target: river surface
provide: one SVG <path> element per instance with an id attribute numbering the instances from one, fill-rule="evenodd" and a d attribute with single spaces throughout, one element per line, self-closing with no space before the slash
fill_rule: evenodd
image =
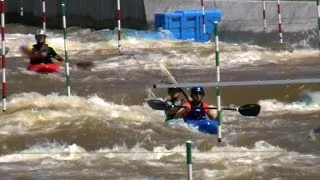
<path id="1" fill-rule="evenodd" d="M 71 179 L 186 179 L 187 173 L 185 141 L 192 140 L 193 179 L 318 179 L 320 175 L 320 133 L 314 130 L 320 126 L 320 84 L 275 85 L 222 87 L 222 105 L 236 107 L 245 104 L 255 103 L 261 105 L 261 112 L 258 117 L 245 117 L 234 111 L 223 111 L 222 128 L 222 143 L 217 143 L 217 136 L 200 133 L 196 129 L 184 125 L 164 126 L 164 112 L 152 110 L 145 102 L 149 99 L 165 99 L 167 89 L 152 89 L 152 85 L 170 81 L 165 69 L 180 83 L 210 82 L 216 80 L 214 42 L 202 43 L 174 40 L 168 32 L 155 33 L 130 30 L 125 30 L 122 43 L 123 52 L 118 54 L 117 47 L 116 32 L 111 30 L 94 31 L 89 29 L 71 28 L 68 39 L 72 97 L 67 95 L 65 66 L 63 62 L 60 73 L 42 74 L 27 71 L 28 59 L 19 52 L 19 46 L 34 43 L 34 33 L 36 28 L 9 23 L 5 42 L 10 49 L 7 55 L 7 69 L 6 73 L 8 97 L 6 111 L 0 113 L 0 171 L 1 179 L 9 180 L 22 179 Z M 221 81 L 271 80 L 284 79 L 320 78 L 320 58 L 318 49 L 306 48 L 276 51 L 266 47 L 240 43 L 230 43 L 221 41 L 220 48 Z M 48 30 L 47 42 L 56 48 L 59 54 L 64 55 L 63 37 L 61 30 Z M 209 104 L 216 105 L 215 88 L 206 87 L 205 99 Z M 185 92 L 189 93 L 189 88 L 184 88 Z"/>

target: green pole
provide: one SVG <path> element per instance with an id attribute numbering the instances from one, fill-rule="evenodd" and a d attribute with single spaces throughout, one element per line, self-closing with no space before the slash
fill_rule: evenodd
<path id="1" fill-rule="evenodd" d="M 220 70 L 219 53 L 219 41 L 218 32 L 219 34 L 218 27 L 218 23 L 216 20 L 214 23 L 215 31 L 214 29 L 215 39 L 215 51 L 216 69 L 216 81 L 219 82 L 220 82 Z M 221 104 L 221 90 L 219 86 L 216 86 L 216 90 L 217 106 L 217 112 L 218 130 L 218 142 L 221 142 L 222 137 L 221 128 L 222 111 Z"/>
<path id="2" fill-rule="evenodd" d="M 186 140 L 186 147 L 187 159 L 188 173 L 187 171 L 188 175 L 188 180 L 192 180 L 192 152 L 191 154 L 192 143 L 189 139 L 187 142 Z"/>
<path id="3" fill-rule="evenodd" d="M 64 42 L 65 58 L 66 64 L 65 62 L 66 66 L 66 79 L 67 91 L 69 97 L 71 94 L 70 81 L 69 64 L 68 56 L 67 39 L 67 34 L 66 21 L 65 4 L 63 3 L 61 4 L 62 8 L 62 16 L 63 22 Z"/>
<path id="4" fill-rule="evenodd" d="M 318 36 L 319 39 L 318 46 L 320 50 L 320 0 L 317 0 L 317 4 L 318 14 L 318 30 L 319 38 Z"/>

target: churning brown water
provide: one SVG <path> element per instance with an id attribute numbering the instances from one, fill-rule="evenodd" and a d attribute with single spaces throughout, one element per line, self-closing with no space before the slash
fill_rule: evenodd
<path id="1" fill-rule="evenodd" d="M 22 56 L 18 50 L 19 45 L 33 43 L 33 28 L 16 25 L 10 25 L 17 31 L 7 35 L 7 43 L 9 47 L 7 74 L 8 94 L 7 111 L 0 113 L 0 171 L 1 179 L 117 179 L 186 179 L 187 175 L 185 144 L 187 140 L 193 140 L 193 179 L 318 179 L 320 175 L 320 134 L 314 129 L 319 127 L 320 103 L 320 84 L 310 84 L 226 87 L 222 88 L 222 105 L 227 106 L 237 106 L 250 103 L 260 104 L 262 108 L 259 117 L 245 117 L 234 111 L 224 111 L 222 123 L 222 143 L 217 143 L 217 136 L 200 133 L 194 129 L 183 125 L 164 126 L 164 112 L 152 110 L 145 102 L 151 98 L 165 98 L 166 89 L 151 89 L 153 84 L 165 81 L 169 78 L 159 68 L 160 64 L 166 67 L 178 82 L 182 83 L 215 81 L 216 78 L 213 43 L 200 44 L 187 41 L 141 39 L 132 35 L 125 36 L 123 42 L 123 54 L 118 54 L 114 32 L 103 33 L 86 29 L 76 29 L 70 33 L 69 41 L 71 74 L 71 97 L 66 96 L 65 72 L 63 66 L 60 73 L 48 74 L 39 74 L 25 70 L 28 63 L 27 58 Z M 221 42 L 221 81 L 227 81 L 320 78 L 319 50 L 311 49 L 296 49 L 292 52 L 282 51 L 272 51 L 267 48 L 243 44 L 234 44 Z M 63 54 L 63 39 L 59 31 L 49 31 L 48 42 L 56 47 L 59 53 Z M 206 88 L 206 100 L 211 104 L 216 105 L 215 88 Z M 81 67 L 81 63 L 91 66 Z"/>

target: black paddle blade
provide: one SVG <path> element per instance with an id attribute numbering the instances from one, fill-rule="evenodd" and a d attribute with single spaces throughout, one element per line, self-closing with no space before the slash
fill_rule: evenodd
<path id="1" fill-rule="evenodd" d="M 147 102 L 150 107 L 155 110 L 166 110 L 170 109 L 169 105 L 166 103 L 162 101 L 158 100 L 148 100 Z"/>
<path id="2" fill-rule="evenodd" d="M 261 106 L 257 104 L 245 104 L 247 105 L 240 106 L 238 110 L 241 115 L 246 116 L 258 116 L 260 112 Z"/>

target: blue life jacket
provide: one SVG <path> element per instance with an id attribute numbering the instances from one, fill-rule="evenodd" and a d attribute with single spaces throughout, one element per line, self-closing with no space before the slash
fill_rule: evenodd
<path id="1" fill-rule="evenodd" d="M 206 113 L 204 108 L 203 107 L 203 103 L 197 104 L 190 102 L 191 108 L 191 109 L 188 114 L 184 119 L 185 120 L 196 120 L 207 119 Z"/>

